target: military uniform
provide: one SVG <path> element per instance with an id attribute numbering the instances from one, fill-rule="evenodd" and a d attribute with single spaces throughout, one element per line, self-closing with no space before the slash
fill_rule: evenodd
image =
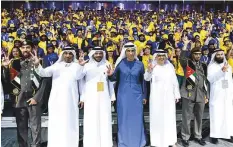
<path id="1" fill-rule="evenodd" d="M 208 95 L 207 94 L 207 85 L 206 87 L 207 81 L 206 77 L 207 75 L 207 68 L 206 64 L 199 62 L 201 61 L 195 62 L 191 60 L 186 60 L 186 61 L 182 63 L 183 69 L 186 69 L 185 72 L 186 77 L 183 82 L 181 89 L 182 105 L 182 128 L 181 132 L 183 141 L 184 140 L 189 140 L 189 139 L 191 135 L 190 126 L 192 118 L 193 113 L 194 115 L 194 137 L 198 139 L 202 138 L 201 132 L 202 134 L 202 120 L 204 111 L 205 103 L 205 99 Z M 196 75 L 195 76 L 195 82 L 190 82 L 187 76 L 187 66 L 188 66 L 193 69 Z"/>
<path id="2" fill-rule="evenodd" d="M 30 59 L 23 60 L 21 59 L 16 59 L 18 60 L 13 60 L 12 66 L 10 67 L 12 68 L 19 73 L 17 77 L 20 79 L 20 82 L 14 78 L 14 80 L 12 80 L 13 89 L 13 93 L 16 97 L 15 102 L 15 113 L 17 128 L 17 135 L 18 139 L 19 147 L 27 147 L 28 145 L 28 120 L 29 120 L 32 133 L 32 140 L 31 147 L 38 147 L 40 146 L 41 138 L 41 110 L 40 106 L 42 98 L 39 91 L 37 91 L 38 89 L 38 83 L 32 80 L 36 76 L 38 76 L 34 74 L 34 68 L 33 61 Z M 38 104 L 29 106 L 30 105 L 26 102 L 31 98 L 35 99 L 37 103 Z M 4 72 L 9 75 L 12 74 L 12 70 L 10 70 L 10 68 L 4 68 Z"/>

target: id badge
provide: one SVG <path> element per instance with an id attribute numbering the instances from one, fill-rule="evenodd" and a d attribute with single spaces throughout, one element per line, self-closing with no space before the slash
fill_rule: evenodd
<path id="1" fill-rule="evenodd" d="M 34 74 L 30 74 L 30 79 L 33 80 L 34 78 Z"/>
<path id="2" fill-rule="evenodd" d="M 228 80 L 222 80 L 222 87 L 223 89 L 227 89 L 228 87 Z"/>
<path id="3" fill-rule="evenodd" d="M 97 82 L 97 92 L 105 91 L 104 90 L 104 82 Z"/>

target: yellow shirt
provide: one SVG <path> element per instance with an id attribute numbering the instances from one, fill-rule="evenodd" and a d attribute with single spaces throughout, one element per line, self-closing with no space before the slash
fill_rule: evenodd
<path id="1" fill-rule="evenodd" d="M 74 43 L 74 35 L 73 34 L 69 34 L 68 36 L 68 40 L 72 43 Z"/>
<path id="2" fill-rule="evenodd" d="M 11 32 L 13 33 L 9 33 L 9 36 L 13 36 L 16 40 L 17 36 L 17 33 L 15 32 Z"/>
<path id="3" fill-rule="evenodd" d="M 43 49 L 45 54 L 47 53 L 46 46 L 47 48 L 46 42 L 40 41 L 38 45 L 39 47 Z"/>
<path id="4" fill-rule="evenodd" d="M 118 37 L 111 38 L 114 42 L 118 44 L 120 41 L 120 36 L 116 36 Z"/>
<path id="5" fill-rule="evenodd" d="M 54 52 L 58 54 L 59 55 L 62 51 L 62 49 L 60 48 L 55 48 Z"/>
<path id="6" fill-rule="evenodd" d="M 232 68 L 233 69 L 233 58 L 229 58 L 231 59 L 228 59 L 228 62 L 229 64 Z M 233 70 L 232 71 L 233 74 Z"/>
<path id="7" fill-rule="evenodd" d="M 221 49 L 224 51 L 224 54 L 227 54 L 227 52 L 229 48 L 230 47 L 224 46 L 223 45 Z"/>
<path id="8" fill-rule="evenodd" d="M 137 39 L 134 43 L 137 47 L 137 55 L 141 54 L 140 53 L 146 45 L 147 41 L 141 42 L 138 40 Z"/>
<path id="9" fill-rule="evenodd" d="M 187 23 L 187 27 L 192 28 L 193 24 L 192 22 L 188 21 Z"/>
<path id="10" fill-rule="evenodd" d="M 226 24 L 226 29 L 229 33 L 232 27 L 230 24 Z"/>
<path id="11" fill-rule="evenodd" d="M 6 19 L 2 19 L 2 26 L 7 26 L 7 24 L 10 19 L 11 18 L 4 18 Z"/>
<path id="12" fill-rule="evenodd" d="M 112 57 L 110 57 L 109 56 L 108 61 L 112 66 L 114 65 L 114 61 Z"/>
<path id="13" fill-rule="evenodd" d="M 184 72 L 182 67 L 179 61 L 178 65 L 177 66 L 177 62 L 176 58 L 172 58 L 174 59 L 172 61 L 175 67 L 175 72 L 177 75 L 184 76 Z"/>
<path id="14" fill-rule="evenodd" d="M 142 58 L 142 62 L 144 66 L 145 71 L 148 67 L 149 60 L 152 60 L 153 58 L 153 56 L 151 55 L 143 55 Z"/>
<path id="15" fill-rule="evenodd" d="M 8 53 L 12 53 L 11 52 L 14 46 L 14 43 L 13 42 L 9 42 L 3 41 L 2 44 L 2 46 L 8 49 Z"/>
<path id="16" fill-rule="evenodd" d="M 108 21 L 107 24 L 107 29 L 110 29 L 112 26 L 112 22 Z"/>
<path id="17" fill-rule="evenodd" d="M 154 33 L 153 36 L 145 36 L 146 40 L 146 41 L 150 41 L 149 40 L 153 42 L 157 41 L 156 40 L 156 35 Z"/>
<path id="18" fill-rule="evenodd" d="M 187 23 L 184 23 L 183 26 L 184 31 L 187 27 Z"/>
<path id="19" fill-rule="evenodd" d="M 82 46 L 83 38 L 75 37 L 74 39 L 74 43 L 77 44 L 79 49 L 82 49 Z M 88 44 L 88 42 L 86 40 L 84 45 L 87 46 Z"/>
<path id="20" fill-rule="evenodd" d="M 224 45 L 223 38 L 219 38 L 219 45 L 220 49 L 222 49 Z"/>
<path id="21" fill-rule="evenodd" d="M 180 41 L 181 37 L 181 33 L 177 32 L 174 34 L 174 37 L 175 41 Z"/>

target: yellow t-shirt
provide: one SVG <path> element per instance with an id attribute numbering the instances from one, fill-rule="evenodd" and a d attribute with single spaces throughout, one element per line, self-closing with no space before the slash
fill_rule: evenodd
<path id="1" fill-rule="evenodd" d="M 15 32 L 11 32 L 13 33 L 9 33 L 9 36 L 13 36 L 16 40 L 17 36 L 17 33 Z"/>
<path id="2" fill-rule="evenodd" d="M 69 34 L 68 36 L 68 40 L 72 43 L 74 43 L 74 35 L 73 34 Z"/>
<path id="3" fill-rule="evenodd" d="M 187 27 L 192 28 L 193 24 L 192 22 L 188 21 L 187 23 Z"/>
<path id="4" fill-rule="evenodd" d="M 145 71 L 148 67 L 149 61 L 150 60 L 154 59 L 153 58 L 153 56 L 151 55 L 143 55 L 142 58 L 142 62 L 144 66 Z"/>
<path id="5" fill-rule="evenodd" d="M 224 52 L 224 54 L 227 54 L 227 50 L 230 48 L 226 46 L 222 46 L 222 48 L 221 48 Z"/>
<path id="6" fill-rule="evenodd" d="M 137 55 L 141 54 L 140 53 L 146 45 L 147 41 L 143 42 L 141 42 L 138 40 L 137 39 L 134 43 L 137 47 Z"/>
<path id="7" fill-rule="evenodd" d="M 114 61 L 112 57 L 110 57 L 109 56 L 108 61 L 112 66 L 114 65 Z"/>
<path id="8" fill-rule="evenodd" d="M 181 37 L 181 33 L 177 32 L 174 34 L 174 40 L 176 41 L 180 41 Z"/>
<path id="9" fill-rule="evenodd" d="M 231 59 L 228 59 L 228 62 L 229 64 L 232 68 L 233 69 L 233 58 L 229 58 Z M 232 71 L 233 74 L 233 70 Z"/>
<path id="10" fill-rule="evenodd" d="M 83 39 L 78 37 L 75 37 L 74 39 L 74 43 L 77 44 L 79 49 L 82 49 L 82 45 Z M 88 42 L 86 40 L 84 45 L 87 46 L 88 44 Z"/>
<path id="11" fill-rule="evenodd" d="M 177 66 L 177 62 L 176 58 L 172 58 L 174 59 L 172 61 L 175 67 L 175 72 L 177 75 L 184 76 L 184 72 L 182 67 L 179 61 L 178 65 Z"/>
<path id="12" fill-rule="evenodd" d="M 14 43 L 10 42 L 3 41 L 2 44 L 2 46 L 8 49 L 8 53 L 12 53 L 11 52 L 14 46 Z"/>
<path id="13" fill-rule="evenodd" d="M 54 52 L 58 54 L 59 55 L 62 51 L 62 49 L 60 48 L 55 48 Z"/>
<path id="14" fill-rule="evenodd" d="M 47 48 L 46 42 L 40 41 L 38 45 L 39 47 L 43 49 L 45 54 L 47 53 L 46 46 Z"/>

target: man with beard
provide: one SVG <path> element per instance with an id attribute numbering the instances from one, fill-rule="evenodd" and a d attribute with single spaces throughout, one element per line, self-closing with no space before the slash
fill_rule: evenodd
<path id="1" fill-rule="evenodd" d="M 208 75 L 207 77 L 210 83 L 210 100 L 209 104 L 210 118 L 210 136 L 212 139 L 212 143 L 217 144 L 218 142 L 218 138 L 222 138 L 229 139 L 231 138 L 231 141 L 233 144 L 233 96 L 232 98 L 233 92 L 232 73 L 232 69 L 227 62 L 226 57 L 225 59 L 224 51 L 220 49 L 216 49 L 214 53 L 212 54 L 212 58 L 210 63 L 208 67 Z"/>
<path id="2" fill-rule="evenodd" d="M 111 66 L 109 62 L 106 59 L 106 54 L 102 47 L 95 47 L 89 54 L 90 61 L 84 67 L 82 75 L 84 77 L 84 81 L 85 85 L 82 91 L 81 100 L 81 109 L 85 104 L 84 111 L 84 137 L 83 141 L 84 147 L 109 147 L 113 146 L 112 137 L 112 128 L 111 105 L 111 101 L 114 102 L 115 100 L 115 96 L 113 82 L 110 82 L 106 74 L 108 66 Z"/>
<path id="3" fill-rule="evenodd" d="M 15 106 L 15 112 L 17 128 L 17 134 L 19 147 L 28 147 L 28 121 L 29 119 L 32 136 L 32 140 L 31 147 L 40 147 L 41 137 L 41 110 L 40 106 L 42 98 L 39 95 L 39 91 L 37 92 L 39 86 L 38 75 L 35 74 L 33 61 L 31 56 L 31 52 L 33 47 L 32 41 L 25 41 L 20 49 L 21 49 L 23 57 L 19 59 L 13 61 L 11 68 L 9 70 L 9 64 L 12 62 L 6 57 L 4 58 L 2 63 L 5 68 L 4 69 L 6 73 L 11 74 L 12 84 L 16 86 L 13 90 L 13 94 L 16 95 Z"/>
<path id="4" fill-rule="evenodd" d="M 182 127 L 181 131 L 182 137 L 182 143 L 184 147 L 188 147 L 189 145 L 189 141 L 188 141 L 191 135 L 190 126 L 192 118 L 192 114 L 194 114 L 194 133 L 195 141 L 199 143 L 200 145 L 204 145 L 206 144 L 202 137 L 201 132 L 202 134 L 202 118 L 203 116 L 207 93 L 207 84 L 206 86 L 207 80 L 206 81 L 207 72 L 207 68 L 206 64 L 200 62 L 201 52 L 200 48 L 193 48 L 191 51 L 191 55 L 190 59 L 183 61 L 182 62 L 183 69 L 186 69 L 184 75 L 186 76 L 184 80 L 181 88 L 182 106 Z"/>
<path id="5" fill-rule="evenodd" d="M 81 77 L 83 66 L 87 61 L 80 60 L 78 65 L 76 58 L 76 54 L 74 49 L 70 47 L 65 47 L 61 53 L 56 63 L 46 68 L 41 68 L 40 61 L 37 56 L 38 55 L 34 56 L 34 62 L 36 69 L 36 73 L 42 77 L 52 77 L 52 87 L 49 99 L 48 108 L 48 114 L 49 112 L 48 121 L 48 147 L 78 147 L 79 143 L 79 108 L 78 110 L 79 97 L 78 84 L 77 86 L 78 81 Z"/>

